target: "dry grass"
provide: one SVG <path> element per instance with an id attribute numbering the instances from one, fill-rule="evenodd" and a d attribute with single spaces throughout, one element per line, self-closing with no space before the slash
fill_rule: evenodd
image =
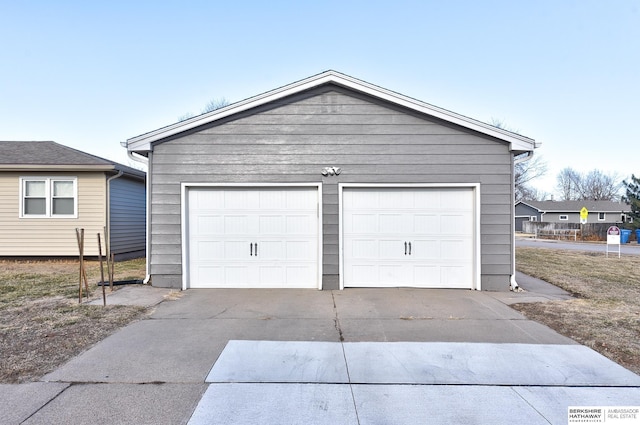
<path id="1" fill-rule="evenodd" d="M 611 256 L 607 258 L 601 253 L 595 253 L 528 248 L 516 248 L 516 266 L 519 271 L 546 281 L 564 289 L 576 296 L 573 300 L 542 303 L 513 305 L 513 307 L 532 319 L 545 324 L 562 334 L 590 347 L 636 373 L 640 373 L 640 257 L 636 256 Z"/>
<path id="2" fill-rule="evenodd" d="M 0 368 L 0 383 L 11 383 L 31 381 L 37 379 L 104 338 L 117 329 L 142 316 L 145 312 L 144 308 L 125 306 L 94 306 L 78 303 L 78 285 L 79 267 L 77 261 L 0 261 Z M 115 264 L 115 280 L 141 279 L 145 273 L 145 260 L 132 260 Z M 98 262 L 88 262 L 86 266 L 92 299 L 101 297 L 101 288 L 96 285 L 100 275 Z"/>

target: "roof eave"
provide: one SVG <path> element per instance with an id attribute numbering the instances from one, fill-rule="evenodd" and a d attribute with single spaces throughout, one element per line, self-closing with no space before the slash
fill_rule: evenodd
<path id="1" fill-rule="evenodd" d="M 511 151 L 528 152 L 540 147 L 540 143 L 534 140 L 449 111 L 340 73 L 333 71 L 328 71 L 308 78 L 253 97 L 196 117 L 161 128 L 127 140 L 127 149 L 132 152 L 151 152 L 153 142 L 166 138 L 247 110 L 285 97 L 297 93 L 326 84 L 331 83 L 365 93 L 377 98 L 391 102 L 425 114 L 499 139 L 509 143 Z"/>
<path id="2" fill-rule="evenodd" d="M 77 171 L 110 171 L 116 168 L 112 165 L 68 165 L 60 164 L 56 165 L 46 164 L 0 164 L 0 171 Z"/>

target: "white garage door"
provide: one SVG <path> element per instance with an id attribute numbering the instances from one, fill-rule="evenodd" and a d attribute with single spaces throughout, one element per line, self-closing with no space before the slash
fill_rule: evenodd
<path id="1" fill-rule="evenodd" d="M 318 288 L 318 187 L 295 188 L 192 188 L 188 189 L 188 258 L 189 262 L 188 287 L 195 288 Z"/>
<path id="2" fill-rule="evenodd" d="M 356 188 L 344 187 L 343 192 L 343 281 L 345 287 L 401 287 L 474 288 L 474 237 L 475 231 L 474 188 Z"/>

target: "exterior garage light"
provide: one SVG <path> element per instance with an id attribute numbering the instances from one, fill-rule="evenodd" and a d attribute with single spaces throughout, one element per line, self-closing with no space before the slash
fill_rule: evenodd
<path id="1" fill-rule="evenodd" d="M 322 175 L 325 176 L 330 176 L 339 175 L 341 172 L 341 168 L 337 167 L 325 167 L 321 172 Z"/>

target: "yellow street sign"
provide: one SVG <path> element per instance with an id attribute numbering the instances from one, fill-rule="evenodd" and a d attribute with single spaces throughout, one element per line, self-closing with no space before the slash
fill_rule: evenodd
<path id="1" fill-rule="evenodd" d="M 588 215 L 588 211 L 586 207 L 583 207 L 580 211 L 580 218 L 583 219 L 587 219 Z"/>

